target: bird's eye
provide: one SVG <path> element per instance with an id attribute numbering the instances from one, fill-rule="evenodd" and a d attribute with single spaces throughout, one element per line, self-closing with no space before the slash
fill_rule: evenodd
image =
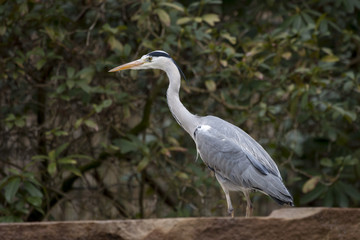
<path id="1" fill-rule="evenodd" d="M 152 61 L 152 57 L 148 57 L 147 60 L 147 62 L 151 62 Z"/>

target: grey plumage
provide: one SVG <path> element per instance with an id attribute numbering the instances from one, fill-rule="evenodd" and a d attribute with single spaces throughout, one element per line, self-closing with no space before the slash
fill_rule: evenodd
<path id="1" fill-rule="evenodd" d="M 217 117 L 211 116 L 200 117 L 192 114 L 184 107 L 179 98 L 179 92 L 182 72 L 171 57 L 164 51 L 157 50 L 150 53 L 135 61 L 119 66 L 109 71 L 113 72 L 128 69 L 146 69 L 153 68 L 165 71 L 169 79 L 169 86 L 167 92 L 167 99 L 170 110 L 176 120 L 190 135 L 196 143 L 197 150 L 205 164 L 213 171 L 225 194 L 227 202 L 229 214 L 233 216 L 233 209 L 230 198 L 229 191 L 242 191 L 247 199 L 246 217 L 251 215 L 252 207 L 249 195 L 250 191 L 255 190 L 260 191 L 268 195 L 280 204 L 284 204 L 293 205 L 293 198 L 284 185 L 279 171 L 275 163 L 269 155 L 255 140 L 242 130 L 234 125 Z"/>
<path id="2" fill-rule="evenodd" d="M 292 205 L 293 200 L 290 194 L 284 185 L 278 169 L 275 163 L 263 148 L 252 138 L 246 133 L 239 128 L 219 118 L 211 116 L 203 117 L 203 123 L 196 128 L 194 137 L 198 152 L 204 162 L 218 177 L 222 179 L 224 187 L 231 191 L 243 191 L 247 189 L 251 189 L 260 191 L 270 196 L 280 204 L 287 204 Z"/>

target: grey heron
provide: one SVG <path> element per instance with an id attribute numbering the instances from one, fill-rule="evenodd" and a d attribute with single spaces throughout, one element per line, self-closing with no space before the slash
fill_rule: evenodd
<path id="1" fill-rule="evenodd" d="M 198 116 L 191 113 L 186 109 L 180 100 L 179 95 L 182 71 L 168 53 L 160 50 L 156 50 L 145 55 L 139 59 L 119 66 L 112 69 L 108 72 L 114 72 L 129 69 L 160 69 L 166 72 L 169 80 L 169 85 L 167 91 L 167 101 L 171 112 L 178 123 L 192 138 L 196 145 L 197 150 L 201 158 L 208 168 L 213 171 L 217 179 L 225 194 L 229 214 L 234 218 L 234 212 L 230 198 L 229 191 L 243 191 L 247 202 L 246 213 L 246 218 L 252 215 L 252 204 L 250 198 L 250 192 L 255 190 L 263 193 L 269 196 L 281 205 L 285 204 L 293 206 L 293 198 L 283 183 L 280 173 L 276 164 L 270 156 L 263 148 L 260 144 L 240 128 L 226 121 L 214 116 Z"/>

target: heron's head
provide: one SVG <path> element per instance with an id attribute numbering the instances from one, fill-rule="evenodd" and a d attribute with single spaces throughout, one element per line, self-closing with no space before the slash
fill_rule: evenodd
<path id="1" fill-rule="evenodd" d="M 142 69 L 158 69 L 165 70 L 166 66 L 170 63 L 168 61 L 173 62 L 173 61 L 169 54 L 164 51 L 161 50 L 157 50 L 142 56 L 140 59 L 121 65 L 110 70 L 109 72 L 114 72 L 123 70 L 128 69 L 133 69 L 137 70 Z"/>

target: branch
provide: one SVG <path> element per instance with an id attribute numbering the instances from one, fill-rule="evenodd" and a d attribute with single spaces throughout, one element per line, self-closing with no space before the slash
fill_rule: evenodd
<path id="1" fill-rule="evenodd" d="M 131 134 L 136 135 L 143 131 L 147 128 L 149 127 L 150 123 L 151 109 L 154 101 L 158 95 L 160 90 L 163 88 L 166 83 L 166 81 L 161 81 L 160 83 L 156 85 L 152 88 L 150 93 L 148 97 L 145 105 L 143 111 L 143 116 L 141 121 L 134 127 L 128 132 Z"/>
<path id="2" fill-rule="evenodd" d="M 72 190 L 74 182 L 80 177 L 78 176 L 73 174 L 64 180 L 60 192 L 56 192 L 55 196 L 54 196 L 50 199 L 49 203 L 45 209 L 45 216 L 47 215 L 47 211 L 48 213 L 60 200 L 64 198 L 64 194 L 62 193 L 66 193 Z M 82 174 L 82 175 L 88 171 L 92 169 L 96 168 L 100 166 L 102 161 L 100 160 L 96 160 L 91 162 L 90 163 L 80 167 L 79 169 Z M 44 218 L 43 214 L 35 209 L 33 209 L 28 216 L 26 221 L 40 221 Z"/>
<path id="3" fill-rule="evenodd" d="M 212 99 L 213 98 L 216 101 L 221 104 L 226 108 L 230 110 L 248 110 L 249 108 L 249 106 L 242 106 L 229 104 L 223 97 L 220 97 L 214 93 L 207 90 L 195 87 L 189 86 L 187 86 L 185 87 L 191 91 L 193 91 L 199 93 L 208 93 Z"/>
<path id="4" fill-rule="evenodd" d="M 144 181 L 152 188 L 153 188 L 156 193 L 163 199 L 165 203 L 175 211 L 177 211 L 176 202 L 176 200 L 172 198 L 170 194 L 168 194 L 168 191 L 163 188 L 155 179 L 153 179 L 147 168 L 145 168 L 142 173 L 144 178 Z"/>

